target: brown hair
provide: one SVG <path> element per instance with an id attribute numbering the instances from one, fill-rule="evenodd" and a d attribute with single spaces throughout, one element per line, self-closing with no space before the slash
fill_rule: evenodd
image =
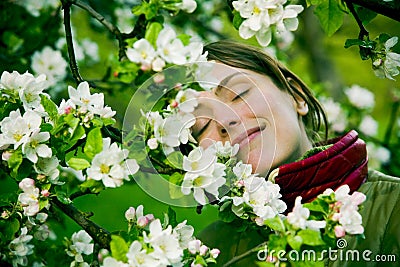
<path id="1" fill-rule="evenodd" d="M 303 122 L 306 127 L 307 134 L 312 141 L 318 141 L 318 132 L 322 129 L 325 140 L 328 134 L 327 119 L 324 109 L 306 84 L 295 74 L 289 70 L 279 62 L 266 53 L 255 47 L 231 41 L 224 40 L 208 44 L 204 47 L 204 51 L 208 51 L 208 60 L 214 60 L 230 66 L 250 70 L 270 77 L 279 88 L 286 91 L 296 99 L 295 95 L 300 96 L 307 104 L 309 108 L 309 112 L 303 117 Z M 294 87 L 293 82 L 298 85 Z"/>

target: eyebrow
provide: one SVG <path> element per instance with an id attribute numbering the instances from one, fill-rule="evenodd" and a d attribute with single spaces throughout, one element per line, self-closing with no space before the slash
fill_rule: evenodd
<path id="1" fill-rule="evenodd" d="M 223 88 L 228 84 L 231 79 L 238 75 L 249 75 L 243 72 L 236 72 L 224 78 L 216 88 L 214 93 L 217 97 L 218 95 L 222 88 Z"/>

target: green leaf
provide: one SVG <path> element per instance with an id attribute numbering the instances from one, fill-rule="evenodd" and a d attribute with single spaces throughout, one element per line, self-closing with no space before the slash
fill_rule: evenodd
<path id="1" fill-rule="evenodd" d="M 308 7 L 312 5 L 318 5 L 325 1 L 326 0 L 306 0 L 307 7 Z"/>
<path id="2" fill-rule="evenodd" d="M 344 12 L 340 9 L 338 1 L 334 0 L 326 0 L 317 6 L 314 11 L 315 15 L 319 18 L 320 22 L 321 25 L 323 29 L 328 36 L 332 36 L 341 26 L 343 24 Z"/>
<path id="3" fill-rule="evenodd" d="M 195 258 L 194 264 L 200 264 L 202 266 L 207 266 L 207 264 L 203 258 L 202 256 L 198 255 L 196 255 L 196 260 Z"/>
<path id="4" fill-rule="evenodd" d="M 367 24 L 377 16 L 377 13 L 368 9 L 364 7 L 359 6 L 355 6 L 355 8 L 356 12 L 363 23 L 365 25 Z"/>
<path id="5" fill-rule="evenodd" d="M 4 235 L 7 240 L 15 239 L 14 238 L 15 234 L 17 233 L 20 227 L 20 222 L 15 218 L 10 218 L 7 220 L 1 220 L 0 223 L 0 227 L 1 231 Z"/>
<path id="6" fill-rule="evenodd" d="M 233 25 L 236 30 L 238 30 L 240 26 L 244 20 L 245 19 L 240 16 L 240 13 L 235 10 L 234 12 L 233 10 L 233 16 L 234 14 L 233 21 Z"/>
<path id="7" fill-rule="evenodd" d="M 288 243 L 294 250 L 299 251 L 300 251 L 300 248 L 303 243 L 303 241 L 301 237 L 297 235 L 296 236 L 290 235 L 288 235 L 287 238 Z"/>
<path id="8" fill-rule="evenodd" d="M 91 159 L 97 154 L 102 151 L 103 147 L 103 141 L 102 137 L 101 130 L 100 128 L 95 128 L 89 132 L 87 136 L 86 143 L 84 147 L 84 153 Z"/>
<path id="9" fill-rule="evenodd" d="M 146 18 L 146 20 L 150 20 L 156 16 L 158 11 L 158 7 L 154 4 L 152 3 L 142 2 L 142 4 L 138 6 L 134 7 L 133 7 L 132 11 L 135 15 L 139 15 L 144 14 Z"/>
<path id="10" fill-rule="evenodd" d="M 90 164 L 86 159 L 73 157 L 67 161 L 68 166 L 76 170 L 82 170 L 87 168 L 90 167 Z"/>
<path id="11" fill-rule="evenodd" d="M 298 234 L 302 239 L 304 244 L 312 246 L 315 246 L 324 245 L 325 243 L 322 238 L 321 235 L 320 231 L 317 231 L 309 229 L 299 230 Z"/>
<path id="12" fill-rule="evenodd" d="M 163 28 L 162 24 L 161 24 L 158 22 L 151 22 L 153 23 L 148 24 L 145 35 L 145 39 L 148 40 L 155 48 L 157 39 L 159 33 Z"/>
<path id="13" fill-rule="evenodd" d="M 359 39 L 347 39 L 345 43 L 344 48 L 348 48 L 355 45 L 360 46 L 364 44 L 364 41 Z"/>
<path id="14" fill-rule="evenodd" d="M 111 252 L 112 257 L 119 261 L 127 262 L 127 258 L 126 255 L 128 251 L 129 250 L 128 245 L 125 240 L 121 237 L 116 235 L 112 235 L 111 238 L 110 246 Z"/>
<path id="15" fill-rule="evenodd" d="M 87 189 L 88 189 L 93 193 L 98 193 L 104 190 L 104 186 L 102 182 L 100 181 L 95 180 L 91 179 L 87 179 L 86 181 L 79 185 L 80 190 L 83 192 Z"/>
<path id="16" fill-rule="evenodd" d="M 173 228 L 177 225 L 178 225 L 176 217 L 176 213 L 169 205 L 167 213 L 169 220 L 169 226 L 170 224 Z"/>
<path id="17" fill-rule="evenodd" d="M 62 191 L 57 191 L 56 194 L 57 199 L 62 203 L 67 205 L 72 203 L 72 202 L 67 195 L 66 192 Z"/>
<path id="18" fill-rule="evenodd" d="M 173 152 L 167 156 L 167 163 L 171 166 L 178 169 L 182 169 L 183 167 L 183 154 L 179 151 L 175 151 Z"/>
<path id="19" fill-rule="evenodd" d="M 184 196 L 185 195 L 181 192 L 181 188 L 180 186 L 183 180 L 183 175 L 177 172 L 174 172 L 169 178 L 169 193 L 171 198 L 174 199 L 178 199 Z"/>
<path id="20" fill-rule="evenodd" d="M 285 227 L 280 217 L 279 216 L 275 216 L 275 217 L 268 219 L 264 221 L 264 224 L 271 228 L 271 229 L 279 232 L 283 232 L 285 231 Z"/>
<path id="21" fill-rule="evenodd" d="M 179 39 L 180 39 L 185 46 L 189 45 L 190 43 L 191 36 L 187 34 L 180 34 L 176 37 Z"/>
<path id="22" fill-rule="evenodd" d="M 8 167 L 12 170 L 11 171 L 10 175 L 15 178 L 16 178 L 17 174 L 18 174 L 18 170 L 23 160 L 22 152 L 19 150 L 15 150 L 17 151 L 14 151 L 7 162 L 8 163 Z"/>
<path id="23" fill-rule="evenodd" d="M 57 105 L 49 98 L 45 95 L 42 94 L 41 97 L 41 103 L 44 109 L 48 114 L 51 120 L 53 121 L 57 121 L 58 116 L 59 117 Z"/>

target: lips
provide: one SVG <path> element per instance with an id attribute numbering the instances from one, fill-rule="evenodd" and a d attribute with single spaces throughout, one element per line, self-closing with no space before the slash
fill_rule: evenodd
<path id="1" fill-rule="evenodd" d="M 265 126 L 258 126 L 253 128 L 252 128 L 241 134 L 234 139 L 233 138 L 232 144 L 239 144 L 240 148 L 248 143 L 261 133 L 265 128 Z"/>

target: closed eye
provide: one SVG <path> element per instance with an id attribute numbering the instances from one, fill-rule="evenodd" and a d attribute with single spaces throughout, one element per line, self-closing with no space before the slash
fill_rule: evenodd
<path id="1" fill-rule="evenodd" d="M 202 135 L 209 125 L 211 121 L 211 118 L 199 131 L 193 134 L 195 139 L 196 139 Z"/>
<path id="2" fill-rule="evenodd" d="M 244 91 L 235 96 L 232 100 L 233 101 L 243 98 L 250 90 L 251 89 L 248 89 Z"/>

